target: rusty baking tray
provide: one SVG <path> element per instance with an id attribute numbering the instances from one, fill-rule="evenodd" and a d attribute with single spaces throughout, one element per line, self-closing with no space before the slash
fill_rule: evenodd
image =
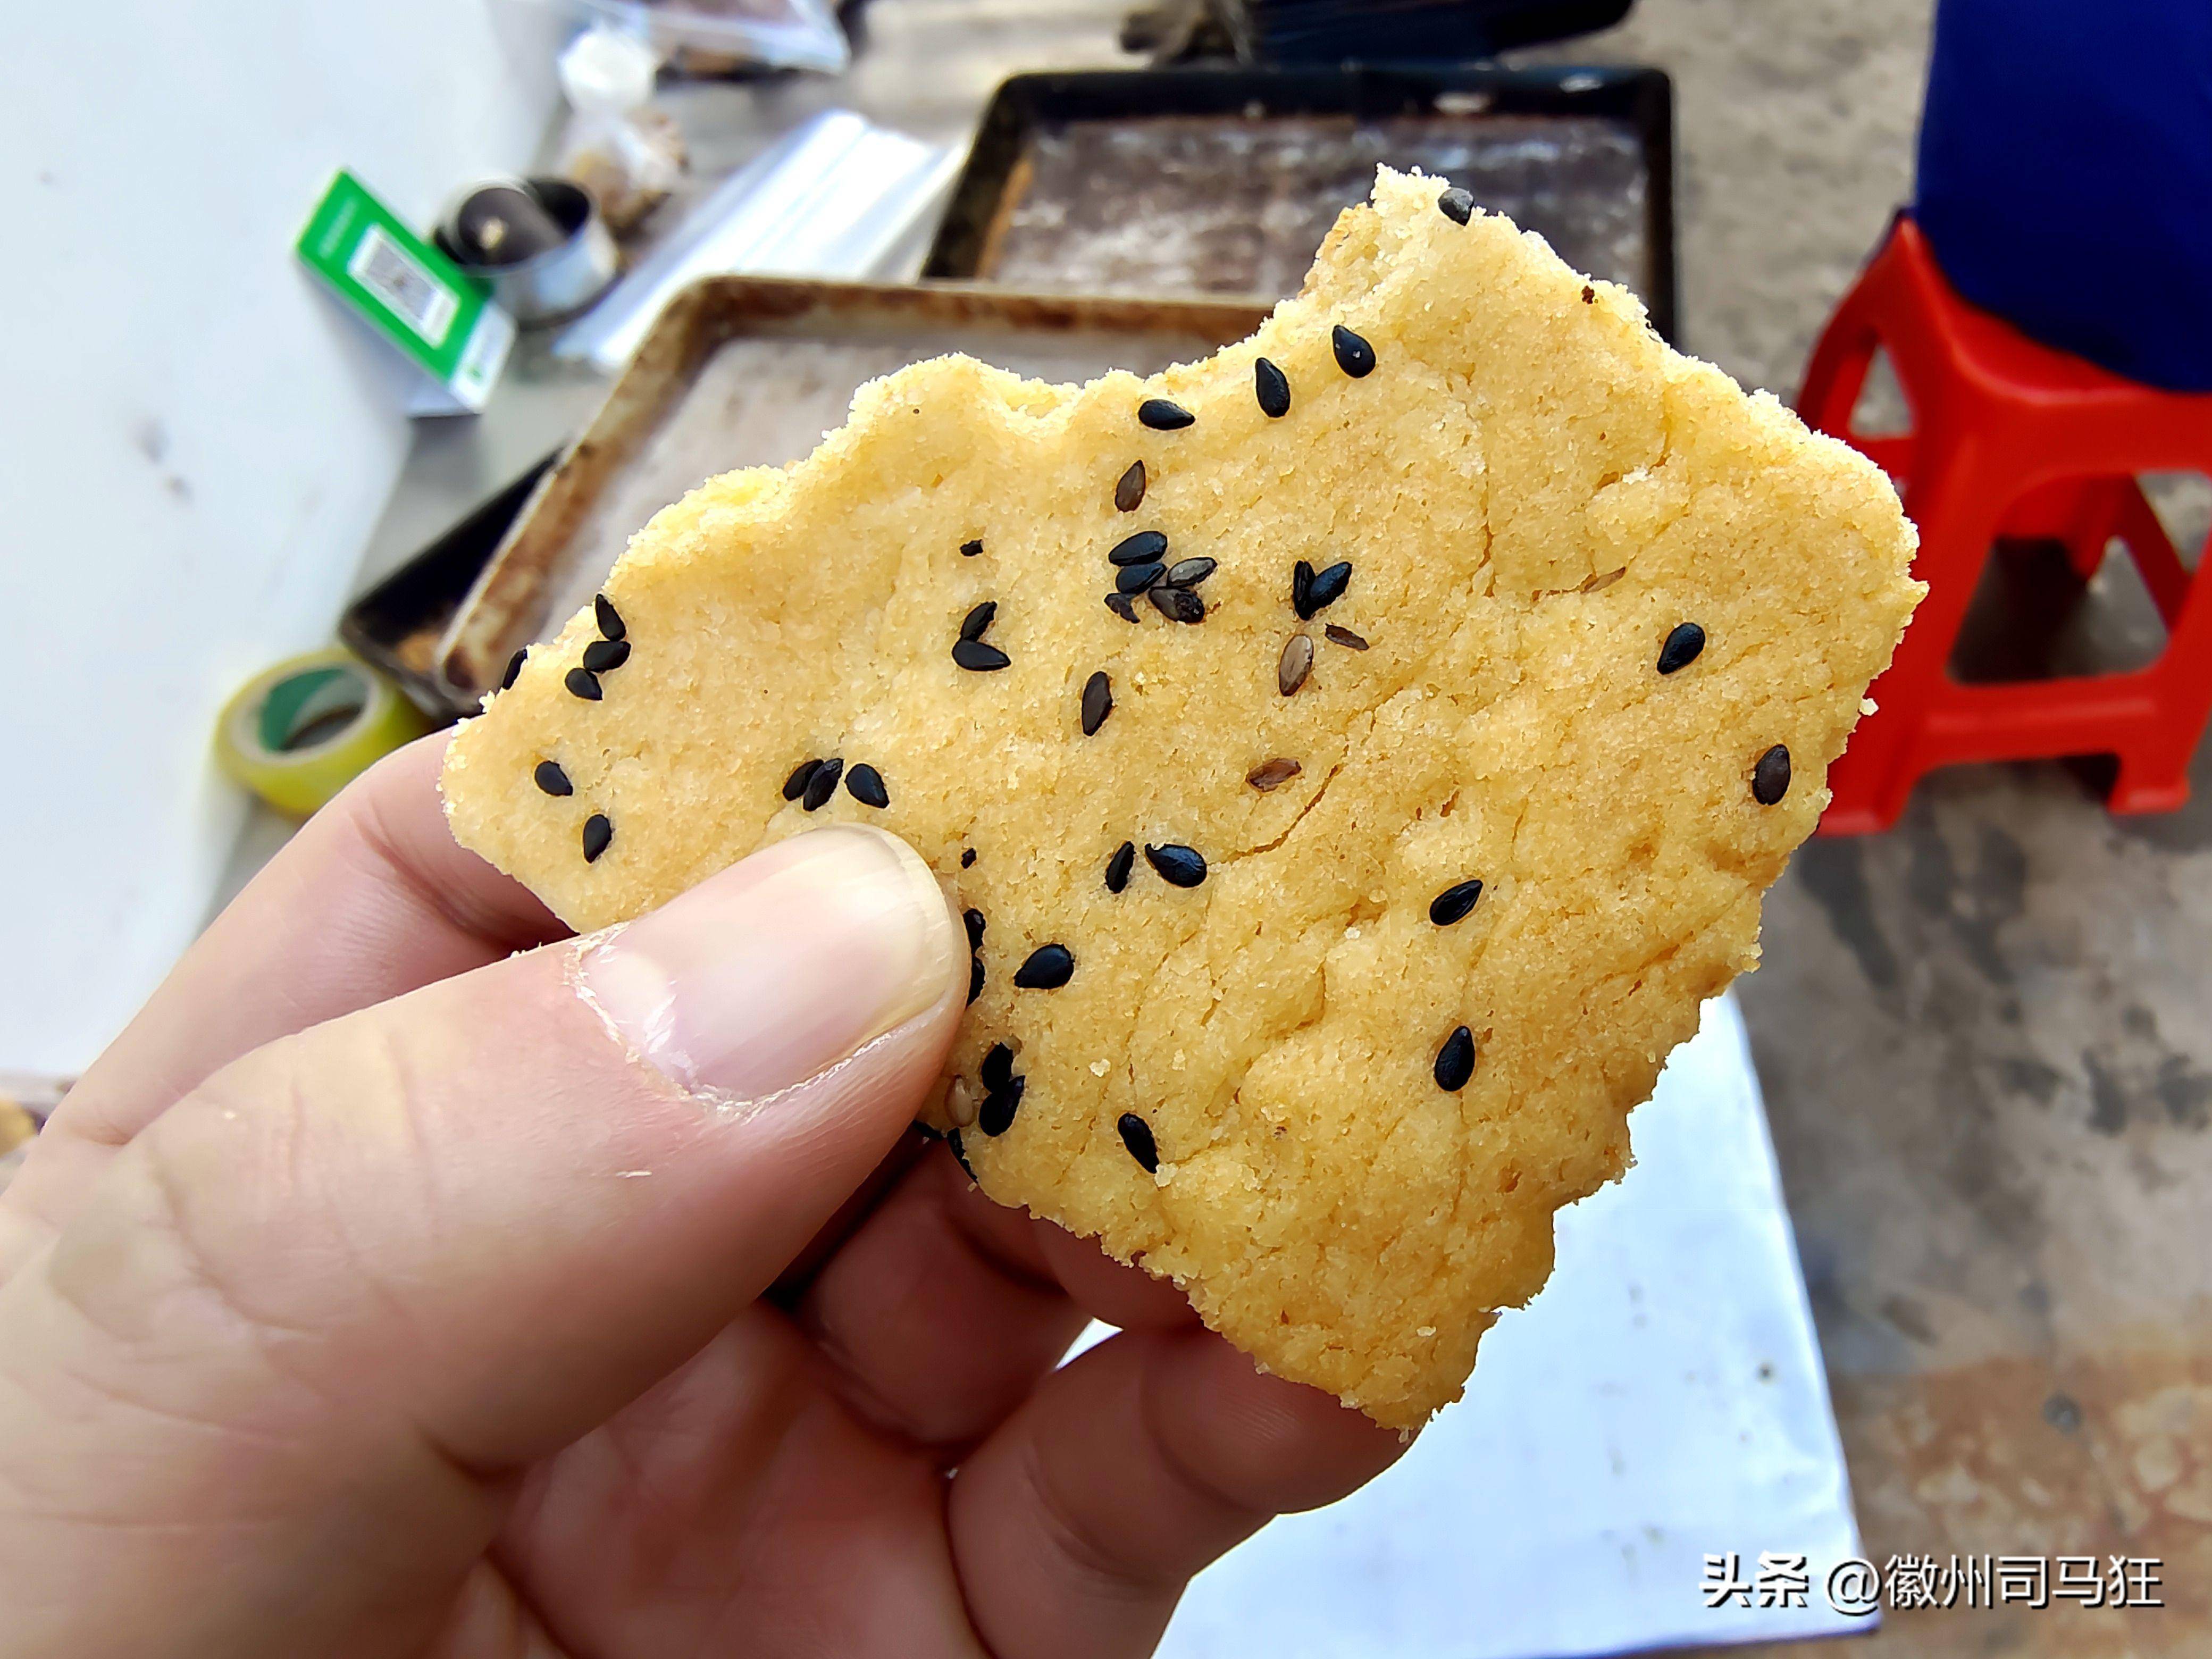
<path id="1" fill-rule="evenodd" d="M 657 510 L 715 472 L 799 459 L 842 421 L 859 385 L 915 361 L 957 350 L 1032 378 L 1080 381 L 1121 367 L 1145 375 L 1246 337 L 1266 315 L 1263 306 L 1206 300 L 1154 301 L 1027 294 L 994 288 L 905 287 L 720 276 L 694 284 L 663 312 L 584 434 L 538 484 L 460 606 L 440 647 L 439 676 L 453 704 L 466 708 L 498 681 L 514 650 L 551 632 L 597 590 L 630 535 Z"/>
<path id="2" fill-rule="evenodd" d="M 448 717 L 465 711 L 452 697 L 437 669 L 441 641 L 475 582 L 540 482 L 559 457 L 555 451 L 497 491 L 350 604 L 340 617 L 338 635 L 357 655 L 385 672 L 428 714 Z"/>
<path id="3" fill-rule="evenodd" d="M 1366 195 L 1378 161 L 1443 176 L 1546 238 L 1571 264 L 1637 291 L 1662 334 L 1674 337 L 1676 299 L 1671 82 L 1660 70 L 1628 66 L 1510 70 L 1479 64 L 1309 70 L 1199 68 L 1016 76 L 1000 85 L 985 114 L 923 270 L 925 278 L 999 281 L 1025 289 L 1101 293 L 1284 295 L 1296 290 L 1337 211 Z"/>

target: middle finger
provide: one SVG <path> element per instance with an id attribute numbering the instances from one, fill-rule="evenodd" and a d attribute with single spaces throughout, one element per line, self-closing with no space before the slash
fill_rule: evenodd
<path id="1" fill-rule="evenodd" d="M 949 1460 L 1003 1420 L 1059 1358 L 1086 1322 L 1036 1252 L 1020 1213 L 969 1202 L 965 1177 L 941 1148 L 929 1151 L 817 1272 L 793 1312 L 830 1363 L 838 1392 L 867 1420 L 920 1445 L 942 1449 Z"/>
<path id="2" fill-rule="evenodd" d="M 943 1147 L 929 1150 L 814 1277 L 793 1312 L 830 1362 L 841 1393 L 872 1421 L 919 1443 L 940 1449 L 949 1461 L 1003 1421 L 1054 1366 L 1092 1316 L 1119 1326 L 1175 1326 L 1195 1321 L 1179 1291 L 1107 1259 L 1094 1243 L 993 1202 L 969 1182 Z"/>

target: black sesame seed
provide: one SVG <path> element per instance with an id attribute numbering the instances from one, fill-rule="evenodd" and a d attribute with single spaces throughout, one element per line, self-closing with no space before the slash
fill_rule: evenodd
<path id="1" fill-rule="evenodd" d="M 609 641 L 621 641 L 626 637 L 626 624 L 617 609 L 603 592 L 595 596 L 594 607 L 596 623 L 603 637 Z"/>
<path id="2" fill-rule="evenodd" d="M 968 939 L 972 951 L 979 948 L 987 927 L 986 918 L 980 909 L 971 907 L 963 911 L 963 919 Z"/>
<path id="3" fill-rule="evenodd" d="M 1171 587 L 1194 586 L 1202 582 L 1218 568 L 1218 562 L 1211 557 L 1199 556 L 1182 560 L 1169 568 L 1162 580 L 1164 585 Z"/>
<path id="4" fill-rule="evenodd" d="M 1288 757 L 1276 757 L 1262 763 L 1249 773 L 1246 780 L 1249 785 L 1261 793 L 1269 793 L 1300 774 L 1302 770 L 1301 763 Z"/>
<path id="5" fill-rule="evenodd" d="M 1593 286 L 1586 284 L 1582 290 L 1581 296 L 1582 301 L 1586 304 L 1594 304 L 1595 296 L 1595 290 Z"/>
<path id="6" fill-rule="evenodd" d="M 1455 1029 L 1439 1048 L 1433 1065 L 1433 1075 L 1439 1087 L 1449 1092 L 1456 1092 L 1464 1088 L 1472 1077 L 1476 1054 L 1474 1041 L 1470 1029 L 1463 1024 Z"/>
<path id="7" fill-rule="evenodd" d="M 1335 358 L 1343 372 L 1351 378 L 1364 378 L 1376 368 L 1376 356 L 1372 347 L 1365 339 L 1340 324 L 1332 330 L 1332 343 Z"/>
<path id="8" fill-rule="evenodd" d="M 1485 884 L 1479 879 L 1470 879 L 1452 885 L 1437 895 L 1430 906 L 1429 915 L 1432 923 L 1439 927 L 1451 926 L 1463 919 L 1472 911 L 1481 895 Z"/>
<path id="9" fill-rule="evenodd" d="M 985 601 L 973 607 L 964 617 L 959 629 L 959 637 L 965 641 L 978 641 L 992 624 L 995 617 L 997 608 L 996 601 Z"/>
<path id="10" fill-rule="evenodd" d="M 1279 690 L 1285 697 L 1295 695 L 1306 682 L 1310 672 L 1315 655 L 1313 642 L 1309 635 L 1298 632 L 1287 640 L 1279 659 L 1278 671 Z"/>
<path id="11" fill-rule="evenodd" d="M 1179 844 L 1156 846 L 1147 844 L 1144 850 L 1146 860 L 1166 882 L 1179 888 L 1194 888 L 1206 880 L 1207 867 L 1204 857 L 1191 847 Z"/>
<path id="12" fill-rule="evenodd" d="M 1158 561 L 1127 566 L 1118 571 L 1115 577 L 1115 587 L 1118 592 L 1131 595 L 1140 593 L 1158 582 L 1166 571 L 1166 566 Z"/>
<path id="13" fill-rule="evenodd" d="M 1109 857 L 1105 870 L 1105 885 L 1109 893 L 1119 894 L 1127 887 L 1133 869 L 1135 848 L 1132 842 L 1124 841 Z"/>
<path id="14" fill-rule="evenodd" d="M 1257 401 L 1264 414 L 1273 420 L 1286 416 L 1291 406 L 1291 389 L 1287 379 L 1279 368 L 1262 356 L 1255 361 L 1255 384 Z"/>
<path id="15" fill-rule="evenodd" d="M 1144 462 L 1140 459 L 1133 463 L 1117 482 L 1114 496 L 1115 507 L 1124 513 L 1133 512 L 1142 503 L 1146 489 L 1146 471 Z"/>
<path id="16" fill-rule="evenodd" d="M 1364 652 L 1370 648 L 1368 641 L 1363 636 L 1351 630 L 1334 624 L 1327 624 L 1324 629 L 1325 636 L 1332 642 L 1353 650 Z"/>
<path id="17" fill-rule="evenodd" d="M 580 699 L 596 702 L 602 698 L 602 689 L 597 678 L 588 670 L 580 666 L 568 671 L 562 681 L 567 690 Z"/>
<path id="18" fill-rule="evenodd" d="M 1183 623 L 1197 623 L 1202 621 L 1206 613 L 1205 605 L 1199 594 L 1190 589 L 1155 586 L 1149 590 L 1147 596 L 1157 609 L 1171 620 Z"/>
<path id="19" fill-rule="evenodd" d="M 1310 617 L 1335 602 L 1346 590 L 1353 571 L 1349 562 L 1340 562 L 1317 572 L 1313 576 L 1309 586 L 1305 616 Z"/>
<path id="20" fill-rule="evenodd" d="M 1147 1174 L 1157 1173 L 1159 1161 L 1155 1139 L 1149 1125 L 1135 1113 L 1124 1113 L 1118 1120 L 1117 1129 L 1125 1146 L 1133 1158 Z"/>
<path id="21" fill-rule="evenodd" d="M 1026 1078 L 1012 1078 L 1006 1089 L 988 1093 L 978 1109 L 977 1125 L 988 1136 L 995 1138 L 1006 1133 L 1011 1127 L 1026 1086 Z"/>
<path id="22" fill-rule="evenodd" d="M 984 544 L 979 538 L 962 543 L 959 551 L 963 557 L 974 557 L 981 555 L 984 550 Z"/>
<path id="23" fill-rule="evenodd" d="M 581 655 L 582 666 L 596 674 L 607 672 L 620 667 L 629 658 L 632 647 L 626 640 L 599 640 L 588 644 Z"/>
<path id="24" fill-rule="evenodd" d="M 1315 572 L 1310 562 L 1302 559 L 1294 563 L 1291 589 L 1291 600 L 1295 612 L 1302 621 L 1310 619 L 1312 613 L 1310 606 L 1310 591 Z"/>
<path id="25" fill-rule="evenodd" d="M 977 854 L 976 850 L 971 848 L 963 850 L 959 862 L 963 869 L 972 867 L 976 860 Z"/>
<path id="26" fill-rule="evenodd" d="M 808 784 L 823 763 L 817 758 L 811 758 L 800 763 L 787 777 L 782 787 L 782 798 L 787 801 L 798 800 L 805 793 Z"/>
<path id="27" fill-rule="evenodd" d="M 527 656 L 527 647 L 517 649 L 509 659 L 501 682 L 500 689 L 503 690 L 510 688 L 516 683 Z"/>
<path id="28" fill-rule="evenodd" d="M 841 757 L 831 757 L 823 761 L 811 774 L 804 787 L 801 799 L 802 809 L 810 813 L 817 811 L 829 801 L 834 794 L 845 766 Z"/>
<path id="29" fill-rule="evenodd" d="M 1013 1052 L 1007 1044 L 1001 1042 L 994 1045 L 986 1054 L 979 1066 L 979 1076 L 988 1092 L 995 1092 L 1006 1089 L 1012 1080 Z"/>
<path id="30" fill-rule="evenodd" d="M 1033 951 L 1017 971 L 1014 982 L 1018 988 L 1028 989 L 1056 989 L 1066 984 L 1072 976 L 1075 965 L 1073 955 L 1062 944 L 1052 943 L 1042 946 Z"/>
<path id="31" fill-rule="evenodd" d="M 964 1151 L 961 1130 L 955 1128 L 946 1136 L 946 1145 L 960 1167 L 971 1182 L 976 1182 L 975 1174 Z"/>
<path id="32" fill-rule="evenodd" d="M 1091 675 L 1082 690 L 1080 709 L 1081 728 L 1085 736 L 1095 734 L 1114 708 L 1110 677 L 1102 670 Z"/>
<path id="33" fill-rule="evenodd" d="M 567 797 L 573 793 L 573 787 L 563 769 L 551 760 L 539 762 L 534 770 L 533 777 L 538 787 L 549 796 Z"/>
<path id="34" fill-rule="evenodd" d="M 966 1002 L 971 1006 L 980 997 L 985 983 L 985 969 L 980 956 L 973 956 L 971 959 L 971 980 Z"/>
<path id="35" fill-rule="evenodd" d="M 1671 675 L 1694 661 L 1701 653 L 1706 642 L 1705 634 L 1698 623 L 1685 622 L 1675 626 L 1666 637 L 1657 659 L 1656 670 L 1661 675 Z"/>
<path id="36" fill-rule="evenodd" d="M 1137 414 L 1141 423 L 1149 428 L 1165 431 L 1183 429 L 1194 423 L 1194 416 L 1191 412 L 1170 400 L 1158 398 L 1144 400 Z"/>
<path id="37" fill-rule="evenodd" d="M 1752 791 L 1754 799 L 1762 805 L 1771 805 L 1778 803 L 1787 793 L 1791 781 L 1791 763 L 1787 746 L 1777 744 L 1761 755 L 1755 765 L 1753 775 Z"/>
<path id="38" fill-rule="evenodd" d="M 861 763 L 854 766 L 847 773 L 845 781 L 848 791 L 854 799 L 871 807 L 881 809 L 889 806 L 888 791 L 879 772 L 871 765 Z"/>
<path id="39" fill-rule="evenodd" d="M 1169 549 L 1169 539 L 1164 533 L 1157 531 L 1145 531 L 1131 535 L 1116 544 L 1108 554 L 1109 562 L 1116 567 L 1139 565 L 1160 560 Z"/>
<path id="40" fill-rule="evenodd" d="M 586 863 L 593 862 L 606 850 L 613 836 L 613 827 L 610 819 L 604 814 L 594 814 L 587 818 L 581 833 L 582 849 Z"/>
<path id="41" fill-rule="evenodd" d="M 1443 216 L 1462 226 L 1470 222 L 1475 203 L 1471 193 L 1463 188 L 1453 187 L 1446 190 L 1438 197 L 1437 206 Z"/>
<path id="42" fill-rule="evenodd" d="M 1108 608 L 1125 621 L 1133 623 L 1139 620 L 1133 601 L 1129 595 L 1116 592 L 1104 595 L 1104 602 Z"/>
<path id="43" fill-rule="evenodd" d="M 1004 652 L 985 641 L 963 638 L 955 642 L 951 654 L 956 665 L 969 672 L 988 672 L 1003 669 L 1010 665 L 1010 658 Z"/>

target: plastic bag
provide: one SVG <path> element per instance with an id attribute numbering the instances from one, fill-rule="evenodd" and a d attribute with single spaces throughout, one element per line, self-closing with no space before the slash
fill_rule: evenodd
<path id="1" fill-rule="evenodd" d="M 559 58 L 559 80 L 573 111 L 556 157 L 556 170 L 591 192 L 609 229 L 619 236 L 635 227 L 672 191 L 686 164 L 682 134 L 667 113 L 649 106 L 659 60 L 652 46 L 634 35 L 605 25 L 596 25 L 575 37 Z"/>

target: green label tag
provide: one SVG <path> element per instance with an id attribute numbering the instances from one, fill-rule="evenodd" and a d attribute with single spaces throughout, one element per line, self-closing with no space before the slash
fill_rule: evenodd
<path id="1" fill-rule="evenodd" d="M 482 409 L 514 339 L 513 320 L 442 252 L 417 236 L 354 175 L 342 170 L 336 174 L 297 240 L 296 252 L 334 291 L 470 410 Z"/>

